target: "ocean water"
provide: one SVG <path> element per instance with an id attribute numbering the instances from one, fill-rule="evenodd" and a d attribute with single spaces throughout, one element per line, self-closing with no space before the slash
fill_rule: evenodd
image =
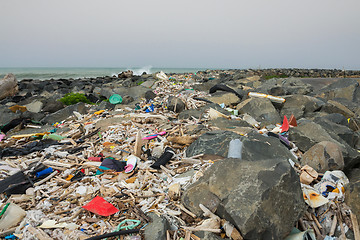
<path id="1" fill-rule="evenodd" d="M 149 74 L 154 73 L 161 71 L 168 73 L 195 73 L 198 71 L 208 70 L 205 68 L 156 68 L 150 66 L 139 68 L 59 68 L 0 68 L 0 80 L 8 73 L 12 73 L 16 76 L 17 80 L 30 79 L 37 79 L 41 80 L 54 79 L 58 79 L 63 78 L 67 79 L 71 78 L 76 79 L 81 78 L 100 77 L 117 75 L 123 71 L 130 70 L 134 71 L 134 75 L 140 75 L 144 72 Z"/>

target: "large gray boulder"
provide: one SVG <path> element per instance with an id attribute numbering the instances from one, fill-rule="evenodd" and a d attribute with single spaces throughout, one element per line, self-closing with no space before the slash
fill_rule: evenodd
<path id="1" fill-rule="evenodd" d="M 279 114 L 269 99 L 257 98 L 248 98 L 237 105 L 236 109 L 239 110 L 239 114 L 247 113 L 253 117 L 258 121 L 267 124 L 274 124 L 279 123 L 282 121 Z"/>
<path id="2" fill-rule="evenodd" d="M 338 144 L 328 141 L 324 141 L 316 144 L 307 151 L 306 151 L 302 157 L 301 162 L 304 165 L 308 165 L 315 169 L 316 171 L 321 172 L 336 170 L 342 170 L 344 167 L 344 161 L 341 148 Z"/>
<path id="3" fill-rule="evenodd" d="M 344 145 L 349 145 L 349 147 L 356 149 L 360 148 L 360 134 L 359 132 L 355 132 L 348 127 L 350 126 L 347 126 L 333 122 L 325 118 L 317 118 L 313 121 L 320 125 L 329 133 L 332 138 L 338 141 Z"/>
<path id="4" fill-rule="evenodd" d="M 152 221 L 147 225 L 145 229 L 144 234 L 146 240 L 153 240 L 166 239 L 166 232 L 170 227 L 170 226 L 168 222 L 165 218 L 157 216 L 155 213 L 150 213 L 149 216 L 150 217 Z"/>
<path id="5" fill-rule="evenodd" d="M 354 134 L 353 132 L 349 132 L 345 126 L 333 123 L 329 121 L 324 121 L 317 123 L 310 121 L 302 121 L 298 123 L 298 127 L 291 129 L 289 136 L 289 140 L 294 142 L 299 149 L 303 152 L 307 151 L 313 146 L 317 143 L 324 141 L 329 141 L 338 144 L 341 148 L 344 159 L 345 169 L 349 169 L 356 165 L 360 160 L 360 153 L 355 149 L 348 144 L 343 138 L 347 137 Z"/>
<path id="6" fill-rule="evenodd" d="M 42 109 L 43 112 L 53 113 L 58 111 L 64 108 L 66 106 L 63 103 L 56 99 L 52 98 L 48 99 L 43 100 L 43 105 L 44 105 Z"/>
<path id="7" fill-rule="evenodd" d="M 279 96 L 280 95 L 291 95 L 296 94 L 305 95 L 311 93 L 313 89 L 310 84 L 307 84 L 303 82 L 300 78 L 273 78 L 271 79 L 262 81 L 255 91 L 258 92 L 275 95 Z"/>
<path id="8" fill-rule="evenodd" d="M 185 103 L 179 98 L 171 96 L 172 97 L 169 97 L 167 104 L 167 108 L 169 111 L 173 111 L 177 113 L 179 113 L 185 110 Z"/>
<path id="9" fill-rule="evenodd" d="M 132 97 L 136 100 L 140 99 L 145 97 L 145 94 L 149 89 L 145 87 L 141 86 L 134 86 L 132 87 L 123 87 L 115 88 L 114 87 L 113 92 L 120 95 L 121 96 L 125 96 L 127 95 Z"/>
<path id="10" fill-rule="evenodd" d="M 337 143 L 339 143 L 331 137 L 328 132 L 324 129 L 318 124 L 311 121 L 301 121 L 303 122 L 298 122 L 298 126 L 290 129 L 289 138 L 289 140 L 293 141 L 300 150 L 304 152 L 308 150 L 314 145 L 317 143 L 324 141 L 331 141 Z"/>
<path id="11" fill-rule="evenodd" d="M 19 111 L 17 113 L 13 113 L 7 106 L 3 105 L 1 106 L 0 104 L 0 113 L 1 111 L 0 118 L 0 126 L 4 125 L 8 123 L 12 120 L 20 117 L 21 116 L 21 112 L 20 114 Z"/>
<path id="12" fill-rule="evenodd" d="M 359 101 L 360 99 L 360 91 L 359 82 L 355 79 L 348 79 L 344 78 L 346 79 L 340 79 L 337 81 L 321 89 L 319 95 L 329 100 L 337 98 L 344 98 L 351 101 Z"/>
<path id="13" fill-rule="evenodd" d="M 316 111 L 320 109 L 325 103 L 319 99 L 318 99 L 314 97 L 303 95 L 291 95 L 285 97 L 286 100 L 281 110 L 281 116 L 285 115 L 289 118 L 293 113 L 296 119 L 298 119 L 302 117 L 307 113 L 315 112 Z"/>
<path id="14" fill-rule="evenodd" d="M 351 171 L 349 178 L 349 184 L 344 188 L 346 189 L 345 196 L 345 201 L 352 211 L 357 217 L 357 218 L 359 222 L 360 216 L 360 204 L 359 206 L 360 200 L 360 169 L 356 168 Z"/>
<path id="15" fill-rule="evenodd" d="M 85 103 L 80 102 L 76 104 L 68 106 L 58 111 L 48 115 L 41 120 L 44 123 L 51 124 L 62 121 L 73 115 L 73 113 L 74 111 L 84 114 L 87 112 L 87 108 L 85 105 Z"/>
<path id="16" fill-rule="evenodd" d="M 7 74 L 4 78 L 0 80 L 0 100 L 1 100 L 9 96 L 11 96 L 15 95 L 18 91 L 18 83 L 15 76 L 14 75 L 10 73 L 11 74 Z"/>
<path id="17" fill-rule="evenodd" d="M 202 212 L 199 207 L 200 202 L 221 217 L 231 222 L 241 233 L 244 239 L 282 239 L 289 234 L 295 223 L 302 214 L 305 209 L 299 178 L 288 162 L 286 158 L 278 158 L 255 161 L 255 159 L 246 158 L 242 160 L 238 159 L 224 159 L 216 162 L 205 172 L 204 176 L 186 190 L 183 195 L 182 200 L 185 206 L 194 213 L 200 216 Z"/>
<path id="18" fill-rule="evenodd" d="M 329 100 L 320 110 L 331 114 L 332 113 L 338 113 L 343 115 L 347 118 L 354 117 L 355 115 L 356 114 L 342 104 L 338 102 L 333 100 Z"/>
<path id="19" fill-rule="evenodd" d="M 227 106 L 236 106 L 241 100 L 236 94 L 228 92 L 220 92 L 222 91 L 214 93 L 213 92 L 212 96 L 205 98 L 208 100 L 215 103 L 220 104 L 224 103 L 226 107 Z"/>
<path id="20" fill-rule="evenodd" d="M 231 131 L 225 131 L 220 130 L 216 131 L 207 132 L 199 137 L 199 138 L 190 145 L 186 151 L 186 156 L 192 156 L 200 154 L 216 155 L 224 157 L 227 157 L 228 154 L 229 142 L 234 139 L 239 139 L 243 142 L 242 154 L 242 158 L 252 160 L 260 160 L 272 158 L 289 158 L 293 159 L 294 157 L 290 152 L 277 138 L 264 136 L 255 132 L 249 133 L 247 137 L 243 136 Z"/>

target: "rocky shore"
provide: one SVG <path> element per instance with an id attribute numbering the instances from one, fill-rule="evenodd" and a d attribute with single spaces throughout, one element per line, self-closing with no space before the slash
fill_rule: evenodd
<path id="1" fill-rule="evenodd" d="M 114 76 L 83 79 L 52 79 L 43 81 L 28 79 L 17 82 L 15 76 L 10 74 L 0 81 L 0 126 L 3 133 L 0 143 L 1 172 L 0 176 L 1 204 L 2 208 L 9 203 L 17 204 L 24 212 L 23 217 L 10 227 L 1 229 L 2 222 L 0 217 L 0 235 L 19 234 L 25 239 L 43 235 L 43 239 L 56 238 L 83 239 L 116 231 L 120 222 L 128 218 L 141 221 L 138 235 L 127 235 L 128 239 L 220 239 L 290 239 L 294 229 L 319 239 L 357 239 L 360 217 L 360 71 L 289 69 L 250 70 L 211 70 L 188 74 L 145 74 L 136 77 L 130 71 Z M 10 183 L 5 181 L 19 171 L 30 176 L 34 163 L 59 170 L 43 175 L 50 178 L 40 184 L 42 178 L 34 178 L 26 189 L 9 192 Z M 120 210 L 114 215 L 107 217 L 87 211 L 83 207 L 98 195 Z M 138 160 L 130 174 L 112 167 L 100 175 L 96 174 L 104 160 L 112 157 L 115 161 L 125 163 L 133 154 Z M 82 93 L 92 104 L 81 102 L 67 106 L 58 100 L 70 93 Z M 229 146 L 235 138 L 241 141 L 240 157 L 229 158 Z M 45 220 L 55 220 L 56 224 L 67 223 L 63 226 L 41 227 Z M 111 104 L 109 99 L 116 94 L 121 96 L 121 103 Z M 89 163 L 93 157 L 102 158 L 98 165 Z M 80 171 L 85 175 L 77 180 L 70 179 Z M 311 194 L 316 194 L 316 200 L 310 198 Z"/>

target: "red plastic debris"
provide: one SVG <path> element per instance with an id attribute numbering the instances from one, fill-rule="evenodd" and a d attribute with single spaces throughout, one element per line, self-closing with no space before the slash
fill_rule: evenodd
<path id="1" fill-rule="evenodd" d="M 89 157 L 88 160 L 91 161 L 101 162 L 102 157 Z"/>
<path id="2" fill-rule="evenodd" d="M 289 121 L 289 125 L 293 127 L 297 127 L 297 122 L 295 116 L 292 114 Z"/>
<path id="3" fill-rule="evenodd" d="M 85 209 L 93 213 L 103 216 L 109 216 L 119 211 L 119 209 L 118 209 L 101 197 L 98 196 L 94 198 L 94 199 L 84 206 L 82 207 Z"/>
<path id="4" fill-rule="evenodd" d="M 289 129 L 289 125 L 288 120 L 285 114 L 284 116 L 283 123 L 281 127 L 281 133 L 284 132 L 288 131 Z"/>

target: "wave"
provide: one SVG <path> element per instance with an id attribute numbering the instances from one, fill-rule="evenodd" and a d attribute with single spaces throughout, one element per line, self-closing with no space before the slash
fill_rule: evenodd
<path id="1" fill-rule="evenodd" d="M 141 68 L 135 68 L 129 69 L 133 71 L 134 75 L 142 75 L 145 71 L 148 74 L 152 74 L 152 73 L 151 69 L 154 68 L 151 65 L 145 66 Z"/>

